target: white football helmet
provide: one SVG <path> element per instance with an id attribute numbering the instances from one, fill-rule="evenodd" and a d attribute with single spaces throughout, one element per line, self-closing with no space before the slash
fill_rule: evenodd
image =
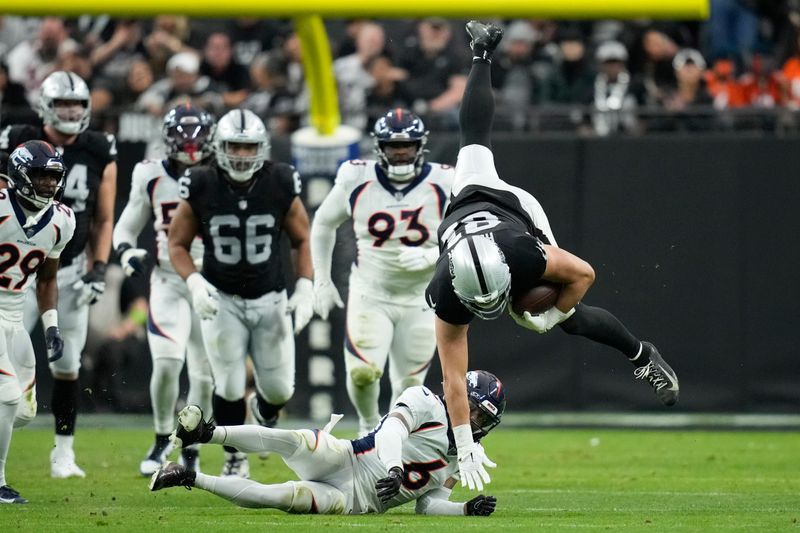
<path id="1" fill-rule="evenodd" d="M 38 104 L 38 112 L 44 123 L 51 126 L 61 133 L 69 135 L 79 134 L 88 128 L 91 117 L 91 101 L 89 88 L 83 79 L 75 73 L 64 71 L 56 71 L 49 75 L 43 82 L 41 86 Z M 78 101 L 82 103 L 82 108 L 79 112 L 73 110 L 68 107 L 58 106 L 57 102 L 62 100 L 73 101 Z"/>
<path id="2" fill-rule="evenodd" d="M 250 110 L 242 109 L 236 109 L 227 113 L 219 120 L 213 137 L 212 146 L 217 163 L 229 176 L 235 182 L 246 182 L 250 180 L 255 172 L 261 168 L 269 156 L 270 141 L 265 125 L 259 117 Z M 243 155 L 234 153 L 237 144 L 252 144 L 257 147 L 252 155 Z"/>
<path id="3" fill-rule="evenodd" d="M 450 273 L 454 291 L 462 304 L 480 318 L 491 320 L 500 316 L 508 303 L 511 281 L 510 271 L 503 253 L 492 238 L 488 235 L 467 235 L 455 244 L 448 253 Z"/>

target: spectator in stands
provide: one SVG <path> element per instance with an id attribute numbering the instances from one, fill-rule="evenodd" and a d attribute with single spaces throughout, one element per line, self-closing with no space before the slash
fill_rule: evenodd
<path id="1" fill-rule="evenodd" d="M 592 100 L 594 81 L 596 73 L 586 50 L 585 40 L 579 27 L 574 25 L 565 25 L 560 28 L 557 35 L 558 49 L 555 68 L 551 76 L 543 81 L 540 93 L 540 103 L 557 103 L 561 104 L 586 102 Z"/>
<path id="2" fill-rule="evenodd" d="M 710 70 L 706 71 L 705 76 L 708 90 L 713 99 L 713 106 L 719 110 L 729 108 L 736 108 L 745 106 L 747 102 L 744 92 L 736 76 L 736 66 L 734 61 L 729 59 L 717 59 Z"/>
<path id="3" fill-rule="evenodd" d="M 646 90 L 649 103 L 654 104 L 661 104 L 675 85 L 675 74 L 673 66 L 673 60 L 678 50 L 678 45 L 670 36 L 656 28 L 649 28 L 642 34 L 642 49 L 644 57 L 641 74 L 643 83 Z"/>
<path id="4" fill-rule="evenodd" d="M 150 139 L 158 133 L 160 125 L 160 117 L 156 117 L 156 130 L 151 127 L 153 116 L 149 115 L 138 121 L 135 126 L 129 121 L 127 127 L 120 125 L 121 117 L 126 114 L 140 115 L 147 112 L 139 98 L 154 84 L 154 76 L 149 63 L 142 57 L 132 62 L 125 78 L 121 84 L 100 84 L 92 89 L 92 112 L 98 124 L 98 128 L 107 131 L 116 133 L 118 140 L 138 141 Z M 135 130 L 141 133 L 135 133 L 130 130 Z"/>
<path id="5" fill-rule="evenodd" d="M 450 22 L 444 18 L 432 17 L 418 22 L 416 34 L 408 40 L 397 64 L 408 72 L 407 85 L 409 90 L 414 97 L 413 111 L 418 114 L 435 113 L 450 113 L 454 126 L 457 122 L 456 111 L 461 101 L 466 83 L 466 73 L 468 66 L 468 59 L 463 52 L 463 47 L 452 46 L 453 33 Z"/>
<path id="6" fill-rule="evenodd" d="M 773 58 L 756 52 L 749 59 L 749 70 L 742 75 L 739 80 L 747 105 L 762 108 L 773 108 L 781 103 L 782 98 L 781 91 L 780 74 L 775 71 Z"/>
<path id="7" fill-rule="evenodd" d="M 91 61 L 96 73 L 97 78 L 91 86 L 96 87 L 108 87 L 112 91 L 122 86 L 133 63 L 142 57 L 146 57 L 147 53 L 142 42 L 143 32 L 141 21 L 133 20 L 117 20 L 113 32 L 109 39 L 93 48 L 91 54 Z"/>
<path id="8" fill-rule="evenodd" d="M 38 18 L 31 17 L 9 16 L 0 16 L 0 58 L 5 57 L 8 52 L 16 46 L 38 32 L 40 21 Z"/>
<path id="9" fill-rule="evenodd" d="M 169 16 L 163 15 L 155 18 L 151 32 L 144 38 L 143 43 L 154 74 L 159 78 L 165 73 L 166 63 L 169 58 L 181 51 L 193 51 L 187 44 L 190 34 L 190 27 L 188 18 L 180 16 Z"/>
<path id="10" fill-rule="evenodd" d="M 55 65 L 55 70 L 71 71 L 78 75 L 91 86 L 93 85 L 94 71 L 91 60 L 91 51 L 70 38 L 60 46 Z"/>
<path id="11" fill-rule="evenodd" d="M 781 73 L 778 79 L 781 87 L 782 101 L 790 108 L 795 110 L 800 108 L 800 32 L 795 37 L 795 41 L 792 56 L 787 59 L 782 68 Z"/>
<path id="12" fill-rule="evenodd" d="M 43 19 L 37 36 L 33 39 L 22 41 L 9 52 L 6 59 L 11 80 L 21 84 L 25 87 L 27 99 L 32 106 L 37 104 L 39 92 L 39 88 L 43 80 L 54 70 L 59 48 L 69 38 L 63 20 L 57 17 L 48 17 Z"/>
<path id="13" fill-rule="evenodd" d="M 707 111 L 713 101 L 705 86 L 704 74 L 706 67 L 706 63 L 701 53 L 695 49 L 686 48 L 680 50 L 673 59 L 673 66 L 675 73 L 676 85 L 664 91 L 661 103 L 669 113 L 664 115 L 651 118 L 648 124 L 648 130 L 667 131 L 696 131 L 707 130 L 712 127 L 714 120 L 713 114 Z"/>
<path id="14" fill-rule="evenodd" d="M 160 117 L 170 108 L 179 103 L 188 101 L 196 104 L 218 115 L 224 110 L 221 96 L 209 78 L 199 74 L 200 60 L 194 52 L 180 52 L 171 57 L 168 61 L 166 67 L 168 77 L 158 81 L 142 94 L 137 103 L 150 113 Z"/>
<path id="15" fill-rule="evenodd" d="M 229 109 L 238 107 L 245 99 L 249 93 L 250 77 L 248 69 L 235 61 L 233 55 L 233 50 L 229 36 L 221 32 L 215 32 L 208 36 L 204 49 L 204 56 L 200 68 L 200 74 L 209 78 L 221 93 L 224 106 Z"/>
<path id="16" fill-rule="evenodd" d="M 228 21 L 227 27 L 224 33 L 230 38 L 234 53 L 234 60 L 241 65 L 251 65 L 257 56 L 263 52 L 279 49 L 282 43 L 291 32 L 291 22 L 286 20 L 249 18 L 239 18 Z"/>
<path id="17" fill-rule="evenodd" d="M 497 109 L 496 120 L 507 116 L 513 130 L 523 130 L 527 123 L 528 114 L 523 111 L 529 108 L 534 99 L 534 93 L 540 81 L 536 79 L 534 68 L 534 48 L 537 38 L 537 33 L 528 21 L 518 20 L 511 23 L 506 30 L 498 52 L 492 62 L 492 83 L 497 93 Z"/>
<path id="18" fill-rule="evenodd" d="M 620 132 L 635 133 L 640 131 L 641 126 L 637 118 L 636 109 L 642 102 L 644 90 L 640 83 L 635 82 L 627 69 L 628 52 L 624 45 L 617 41 L 609 41 L 600 45 L 596 52 L 596 60 L 599 66 L 599 71 L 595 79 L 591 119 L 593 130 L 597 135 L 604 136 Z"/>
<path id="19" fill-rule="evenodd" d="M 24 87 L 21 84 L 11 81 L 8 75 L 8 66 L 2 61 L 0 61 L 0 128 L 10 124 L 25 123 L 35 124 L 37 121 L 37 115 L 30 106 L 27 100 Z"/>
<path id="20" fill-rule="evenodd" d="M 413 96 L 409 91 L 404 81 L 406 75 L 405 71 L 396 67 L 391 58 L 385 55 L 374 56 L 367 64 L 365 68 L 375 82 L 367 95 L 367 124 L 374 124 L 376 120 L 385 114 L 387 109 L 401 107 L 406 108 L 410 106 L 413 100 Z"/>
<path id="21" fill-rule="evenodd" d="M 333 63 L 333 70 L 337 83 L 342 123 L 364 130 L 368 126 L 366 108 L 367 94 L 374 85 L 374 80 L 366 70 L 366 66 L 372 58 L 385 53 L 386 42 L 383 27 L 370 21 L 361 25 L 356 36 L 356 52 L 347 56 L 336 59 Z"/>
<path id="22" fill-rule="evenodd" d="M 755 49 L 758 37 L 758 28 L 759 20 L 756 8 L 758 2 L 750 0 L 711 0 L 710 17 L 707 24 L 710 56 L 712 60 L 725 59 L 732 59 L 736 67 L 742 67 L 748 57 Z"/>
<path id="23" fill-rule="evenodd" d="M 242 105 L 245 109 L 250 109 L 265 121 L 270 132 L 279 135 L 287 135 L 297 128 L 298 120 L 295 110 L 295 98 L 287 89 L 287 65 L 283 54 L 278 50 L 259 54 L 253 61 L 250 67 L 250 74 L 252 91 Z"/>

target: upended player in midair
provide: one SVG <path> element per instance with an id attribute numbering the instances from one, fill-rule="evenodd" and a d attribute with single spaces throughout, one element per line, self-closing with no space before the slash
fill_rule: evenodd
<path id="1" fill-rule="evenodd" d="M 308 323 L 313 313 L 308 216 L 299 196 L 301 184 L 297 172 L 290 165 L 269 161 L 269 138 L 263 122 L 251 111 L 236 109 L 219 119 L 212 143 L 215 159 L 213 165 L 190 168 L 179 181 L 180 202 L 170 225 L 168 239 L 170 258 L 177 273 L 185 279 L 192 296 L 194 310 L 201 318 L 202 335 L 214 379 L 213 410 L 218 423 L 228 425 L 244 424 L 245 419 L 246 356 L 252 358 L 256 390 L 249 405 L 257 422 L 270 427 L 275 424 L 280 410 L 294 393 L 295 367 L 294 335 Z M 288 298 L 281 260 L 281 239 L 284 233 L 288 236 L 294 253 L 294 267 L 297 280 L 292 298 Z M 249 477 L 248 457 L 231 446 L 226 446 L 223 475 Z M 198 272 L 190 252 L 197 234 L 202 236 L 205 247 L 202 272 Z M 288 311 L 294 311 L 294 327 Z"/>
<path id="2" fill-rule="evenodd" d="M 26 499 L 6 483 L 5 468 L 13 428 L 25 426 L 36 416 L 37 406 L 34 384 L 36 363 L 30 336 L 22 323 L 27 289 L 35 283 L 35 291 L 44 327 L 49 362 L 54 363 L 63 356 L 64 342 L 59 332 L 57 305 L 58 296 L 57 275 L 60 255 L 75 231 L 75 218 L 71 209 L 53 200 L 64 188 L 66 168 L 61 157 L 51 145 L 43 141 L 26 141 L 11 153 L 8 163 L 8 189 L 0 191 L 0 254 L 4 257 L 0 286 L 0 503 L 27 503 Z"/>
<path id="3" fill-rule="evenodd" d="M 250 452 L 267 451 L 279 454 L 301 480 L 267 485 L 244 479 L 215 477 L 192 472 L 173 462 L 164 466 L 151 478 L 150 489 L 154 491 L 175 486 L 196 487 L 218 495 L 242 507 L 279 509 L 290 513 L 343 514 L 382 513 L 391 508 L 416 500 L 416 513 L 431 515 L 469 515 L 488 516 L 495 510 L 496 498 L 480 495 L 465 503 L 448 501 L 458 468 L 447 409 L 443 399 L 423 386 L 414 386 L 405 390 L 377 428 L 366 436 L 352 441 L 334 438 L 329 431 L 342 415 L 333 415 L 331 422 L 322 430 L 281 430 L 252 426 L 216 427 L 202 419 L 202 412 L 195 406 L 189 406 L 180 413 L 175 440 L 186 445 L 193 443 L 229 444 Z M 506 389 L 492 373 L 472 370 L 466 376 L 465 394 L 469 397 L 471 431 L 476 443 L 500 423 L 506 404 Z"/>
<path id="4" fill-rule="evenodd" d="M 140 465 L 140 474 L 150 476 L 157 470 L 171 450 L 169 436 L 175 425 L 175 406 L 179 393 L 179 376 L 186 360 L 189 382 L 188 403 L 199 405 L 206 413 L 211 413 L 212 377 L 201 334 L 199 318 L 192 308 L 192 296 L 185 283 L 175 271 L 170 260 L 167 241 L 170 221 L 179 203 L 178 180 L 189 167 L 206 163 L 211 154 L 211 137 L 214 131 L 214 118 L 198 106 L 180 104 L 169 111 L 163 119 L 162 134 L 168 156 L 162 160 L 153 159 L 141 161 L 134 167 L 129 199 L 114 229 L 113 244 L 125 273 L 129 276 L 143 273 L 148 252 L 137 247 L 137 238 L 147 223 L 152 219 L 156 237 L 156 264 L 151 274 L 147 336 L 153 364 L 150 386 L 150 394 L 154 419 L 155 441 Z M 187 447 L 182 450 L 181 460 L 191 471 L 198 468 L 198 449 Z M 190 248 L 191 257 L 199 264 L 203 256 L 202 241 L 197 237 Z"/>
<path id="5" fill-rule="evenodd" d="M 357 255 L 351 269 L 344 345 L 348 395 L 359 416 L 359 433 L 364 435 L 374 428 L 380 418 L 378 402 L 380 380 L 388 358 L 393 402 L 405 388 L 423 383 L 435 351 L 434 315 L 424 300 L 424 293 L 438 256 L 436 229 L 441 222 L 454 177 L 454 169 L 449 166 L 426 162 L 424 156 L 428 133 L 421 119 L 406 109 L 393 109 L 377 120 L 374 129 L 376 161 L 352 160 L 344 162 L 338 170 L 334 186 L 315 214 L 311 232 L 311 249 L 314 266 L 314 310 L 324 319 L 335 304 L 341 307 L 340 297 L 331 279 L 331 259 L 336 239 L 336 228 L 351 217 L 357 243 Z"/>
<path id="6" fill-rule="evenodd" d="M 665 406 L 676 404 L 679 390 L 677 377 L 652 344 L 638 340 L 609 311 L 580 303 L 594 280 L 594 271 L 588 263 L 557 246 L 547 218 L 538 201 L 528 193 L 501 180 L 494 166 L 490 135 L 494 104 L 490 80 L 490 66 L 492 53 L 502 38 L 502 29 L 472 21 L 467 24 L 474 56 L 460 112 L 461 140 L 451 203 L 439 230 L 441 256 L 427 291 L 428 302 L 435 310 L 437 347 L 443 370 L 445 394 L 457 444 L 462 484 L 479 489 L 490 479 L 483 465 L 494 466 L 472 442 L 469 421 L 469 406 L 464 391 L 464 376 L 468 363 L 468 326 L 474 315 L 487 320 L 499 317 L 515 297 L 523 295 L 543 280 L 561 283 L 562 287 L 556 306 L 541 314 L 517 316 L 509 310 L 516 323 L 543 334 L 557 325 L 567 333 L 582 336 L 617 349 L 633 363 L 635 377 L 647 380 Z"/>

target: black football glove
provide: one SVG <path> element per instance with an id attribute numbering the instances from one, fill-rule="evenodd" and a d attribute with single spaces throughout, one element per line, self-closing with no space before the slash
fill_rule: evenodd
<path id="1" fill-rule="evenodd" d="M 494 512 L 496 505 L 496 498 L 492 496 L 479 495 L 465 503 L 466 509 L 466 515 L 471 516 L 489 516 Z"/>
<path id="2" fill-rule="evenodd" d="M 386 503 L 399 493 L 404 475 L 403 469 L 395 466 L 390 469 L 387 477 L 378 480 L 375 485 L 378 497 L 382 503 Z"/>
<path id="3" fill-rule="evenodd" d="M 106 264 L 99 261 L 95 261 L 93 268 L 80 279 L 73 284 L 72 288 L 79 293 L 76 299 L 77 306 L 92 305 L 97 302 L 105 290 L 105 282 Z"/>
<path id="4" fill-rule="evenodd" d="M 63 338 L 61 337 L 59 329 L 57 326 L 50 326 L 45 332 L 46 347 L 48 355 L 48 362 L 54 362 L 61 358 L 63 354 L 64 344 Z"/>

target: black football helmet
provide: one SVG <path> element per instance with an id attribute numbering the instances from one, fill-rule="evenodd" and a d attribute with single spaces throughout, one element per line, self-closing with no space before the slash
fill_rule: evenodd
<path id="1" fill-rule="evenodd" d="M 197 164 L 211 154 L 211 140 L 215 127 L 214 118 L 207 112 L 199 107 L 186 103 L 175 106 L 163 118 L 162 133 L 164 142 L 167 148 L 168 157 L 188 166 Z"/>
<path id="2" fill-rule="evenodd" d="M 9 185 L 16 195 L 22 198 L 38 209 L 44 209 L 60 198 L 63 193 L 65 182 L 66 167 L 61 156 L 50 143 L 39 140 L 30 140 L 18 146 L 9 156 L 8 167 Z"/>
<path id="3" fill-rule="evenodd" d="M 468 399 L 470 407 L 470 421 L 474 439 L 479 440 L 486 436 L 491 430 L 499 424 L 506 406 L 506 399 L 505 388 L 499 379 L 492 373 L 481 370 L 467 372 L 466 378 Z"/>
<path id="4" fill-rule="evenodd" d="M 391 180 L 398 181 L 409 181 L 418 175 L 424 162 L 424 155 L 428 132 L 425 128 L 423 121 L 416 115 L 407 109 L 397 108 L 388 112 L 376 121 L 372 135 L 374 139 L 374 148 L 380 166 Z M 392 160 L 384 151 L 386 145 L 395 143 L 416 143 L 416 151 L 413 157 Z"/>

